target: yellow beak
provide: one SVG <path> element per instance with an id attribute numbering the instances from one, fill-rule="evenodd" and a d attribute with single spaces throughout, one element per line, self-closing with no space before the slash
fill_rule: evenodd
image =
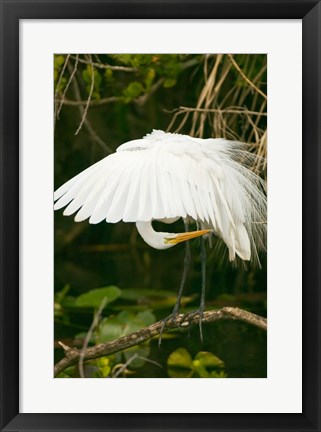
<path id="1" fill-rule="evenodd" d="M 177 235 L 175 238 L 165 238 L 164 240 L 166 244 L 177 244 L 203 235 L 209 233 L 207 232 L 211 232 L 213 230 L 205 229 L 207 230 L 202 230 L 194 231 L 178 234 Z"/>

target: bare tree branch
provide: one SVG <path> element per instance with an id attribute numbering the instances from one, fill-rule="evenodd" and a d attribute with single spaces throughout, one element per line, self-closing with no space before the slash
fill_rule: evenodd
<path id="1" fill-rule="evenodd" d="M 140 96 L 133 100 L 139 105 L 144 105 L 148 99 L 163 83 L 165 79 L 163 78 L 161 78 L 155 83 L 153 85 L 149 91 L 149 92 L 144 94 Z"/>
<path id="2" fill-rule="evenodd" d="M 78 64 L 78 54 L 76 57 L 76 60 L 73 68 L 68 66 L 70 65 L 68 64 L 69 56 L 66 62 L 66 67 L 67 65 L 70 72 L 70 76 L 67 84 L 65 88 L 58 107 L 55 118 L 58 118 L 61 110 L 64 103 L 64 99 L 67 92 L 72 81 L 77 70 Z M 58 90 L 58 85 L 57 88 Z"/>
<path id="3" fill-rule="evenodd" d="M 99 106 L 108 104 L 113 102 L 117 102 L 121 100 L 121 97 L 113 96 L 111 96 L 111 97 L 99 99 L 100 100 L 91 100 L 89 104 L 91 106 Z M 65 98 L 63 102 L 65 104 L 63 105 L 72 106 L 85 106 L 88 104 L 88 100 L 78 100 L 76 101 L 68 99 Z M 62 100 L 56 98 L 55 102 L 58 103 Z"/>
<path id="4" fill-rule="evenodd" d="M 92 96 L 94 88 L 94 83 L 95 79 L 94 68 L 92 60 L 91 55 L 88 55 L 91 67 L 91 85 L 87 101 L 81 120 L 81 121 L 77 130 L 75 133 L 75 135 L 77 135 L 81 129 L 84 122 L 86 118 L 88 110 Z"/>
<path id="5" fill-rule="evenodd" d="M 82 118 L 84 118 L 84 123 L 87 130 L 92 140 L 97 143 L 103 148 L 105 152 L 110 153 L 108 154 L 113 153 L 112 149 L 100 138 L 91 125 L 90 121 L 89 123 L 88 117 L 84 117 L 85 108 L 81 105 L 79 105 L 78 108 Z M 80 92 L 76 77 L 75 76 L 73 80 L 72 81 L 73 90 L 75 95 L 75 97 L 79 102 L 81 99 Z"/>
<path id="6" fill-rule="evenodd" d="M 61 108 L 60 108 L 59 104 L 63 105 L 64 96 L 60 99 L 59 100 L 57 99 L 60 85 L 65 71 L 70 57 L 70 55 L 67 55 L 63 66 L 56 86 L 55 95 L 55 120 L 58 115 L 57 110 L 59 105 L 59 111 L 60 111 Z"/>
<path id="7" fill-rule="evenodd" d="M 110 355 L 124 350 L 130 347 L 143 343 L 160 334 L 164 321 L 160 321 L 151 325 L 129 335 L 124 336 L 107 343 L 100 344 L 87 349 L 84 354 L 84 361 Z M 204 312 L 202 323 L 210 323 L 219 320 L 239 320 L 255 326 L 267 331 L 267 322 L 266 318 L 262 317 L 241 309 L 232 307 L 225 307 L 221 309 Z M 56 364 L 54 370 L 54 375 L 57 376 L 68 367 L 77 363 L 82 351 L 65 345 L 60 343 L 65 353 L 65 358 Z M 170 319 L 166 324 L 163 333 L 175 328 L 187 329 L 199 324 L 199 315 L 181 314 L 174 319 Z"/>
<path id="8" fill-rule="evenodd" d="M 127 367 L 136 359 L 140 359 L 144 361 L 155 365 L 161 368 L 162 368 L 162 365 L 157 362 L 145 357 L 140 356 L 136 353 L 129 358 L 125 364 L 120 364 L 115 366 L 113 370 L 112 377 L 112 378 L 116 378 L 121 374 L 126 371 L 127 371 Z"/>
<path id="9" fill-rule="evenodd" d="M 176 112 L 174 111 L 181 112 L 202 112 L 225 113 L 229 114 L 231 113 L 242 114 L 246 114 L 258 116 L 267 116 L 267 113 L 258 112 L 254 111 L 247 110 L 246 108 L 238 107 L 229 107 L 220 109 L 200 108 L 182 107 L 184 106 L 178 108 L 171 111 L 172 112 Z"/>
<path id="10" fill-rule="evenodd" d="M 96 67 L 102 69 L 108 69 L 116 71 L 130 72 L 134 72 L 138 70 L 136 69 L 131 67 L 121 66 L 113 66 L 105 63 L 98 63 L 94 62 L 91 64 Z M 79 62 L 82 63 L 91 65 L 90 61 L 80 58 L 79 57 Z M 75 58 L 76 57 L 71 55 L 71 58 Z"/>

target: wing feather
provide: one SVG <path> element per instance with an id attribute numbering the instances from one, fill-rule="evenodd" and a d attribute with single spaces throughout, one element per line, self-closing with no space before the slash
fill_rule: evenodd
<path id="1" fill-rule="evenodd" d="M 177 177 L 173 174 L 171 174 L 170 177 L 172 194 L 173 200 L 176 204 L 176 206 L 177 212 L 176 210 L 177 215 L 180 215 L 180 217 L 186 218 L 187 215 L 182 198 L 182 197 L 179 190 L 178 181 Z"/>
<path id="2" fill-rule="evenodd" d="M 89 167 L 71 179 L 65 183 L 59 188 L 54 192 L 54 201 L 55 201 L 62 197 L 66 192 L 70 192 L 72 190 L 73 186 L 77 184 L 78 186 L 84 183 L 88 178 L 93 176 L 96 171 L 102 166 L 106 159 L 106 158 Z M 58 207 L 61 208 L 65 205 L 62 205 L 62 207 Z"/>
<path id="3" fill-rule="evenodd" d="M 257 255 L 256 244 L 259 248 L 264 245 L 265 225 L 260 225 L 266 218 L 266 197 L 262 190 L 263 181 L 246 167 L 246 162 L 251 161 L 251 155 L 242 149 L 241 144 L 220 139 L 203 140 L 185 136 L 156 131 L 144 138 L 126 143 L 119 147 L 116 152 L 90 167 L 61 186 L 55 193 L 55 210 L 66 206 L 64 214 L 69 215 L 77 212 L 75 221 L 89 219 L 89 223 L 97 223 L 103 220 L 114 223 L 122 220 L 126 222 L 147 221 L 154 219 L 191 218 L 209 226 L 228 246 L 231 261 L 235 258 L 235 254 L 246 260 L 250 259 L 252 250 Z"/>
<path id="4" fill-rule="evenodd" d="M 126 203 L 126 200 L 129 194 L 129 190 L 131 179 L 131 169 L 129 169 L 120 180 L 117 186 L 117 193 L 114 193 L 113 200 L 109 202 L 105 200 L 109 206 L 108 214 L 104 214 L 104 218 L 110 222 L 114 222 L 115 223 L 123 219 L 124 213 L 123 214 Z"/>
<path id="5" fill-rule="evenodd" d="M 151 204 L 151 198 L 149 192 L 149 167 L 150 166 L 146 165 L 142 167 L 141 171 L 138 175 L 140 176 L 139 188 L 138 207 L 138 211 L 137 220 L 140 220 L 144 221 L 152 219 Z"/>
<path id="6" fill-rule="evenodd" d="M 126 201 L 127 201 L 124 208 L 123 219 L 126 222 L 132 222 L 138 220 L 138 209 L 137 204 L 139 201 L 139 189 L 140 177 L 138 172 L 135 177 L 134 175 L 133 177 L 128 191 L 128 197 L 127 195 Z"/>
<path id="7" fill-rule="evenodd" d="M 113 176 L 109 175 L 107 179 L 108 183 L 106 187 L 106 178 L 102 181 L 100 185 L 98 184 L 93 187 L 82 207 L 79 211 L 75 217 L 75 221 L 78 222 L 85 220 L 91 216 L 94 212 L 98 204 L 101 196 L 103 197 L 103 201 L 107 203 L 107 208 L 109 208 L 110 204 L 115 194 L 121 179 L 120 175 L 113 174 Z"/>

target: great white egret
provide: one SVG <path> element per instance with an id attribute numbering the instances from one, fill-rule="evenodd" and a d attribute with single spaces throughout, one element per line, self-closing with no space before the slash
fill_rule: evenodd
<path id="1" fill-rule="evenodd" d="M 255 157 L 246 150 L 244 144 L 223 139 L 203 139 L 155 130 L 141 139 L 133 140 L 119 146 L 115 152 L 85 170 L 61 186 L 54 194 L 55 210 L 67 206 L 63 215 L 70 215 L 76 212 L 75 221 L 79 222 L 89 218 L 89 223 L 96 224 L 104 220 L 109 223 L 126 222 L 135 222 L 140 235 L 149 246 L 161 250 L 170 248 L 181 242 L 186 242 L 185 265 L 176 303 L 172 315 L 163 320 L 163 329 L 168 319 L 177 315 L 190 260 L 189 240 L 201 236 L 202 287 L 199 314 L 200 331 L 202 336 L 201 320 L 205 305 L 205 263 L 206 259 L 205 238 L 216 234 L 227 246 L 230 261 L 234 261 L 237 256 L 243 261 L 258 260 L 258 251 L 264 248 L 266 229 L 266 207 L 265 182 L 249 168 Z M 182 218 L 185 224 L 185 233 L 156 232 L 151 224 L 154 219 L 168 223 L 172 223 Z M 188 232 L 189 222 L 196 222 L 198 230 Z"/>

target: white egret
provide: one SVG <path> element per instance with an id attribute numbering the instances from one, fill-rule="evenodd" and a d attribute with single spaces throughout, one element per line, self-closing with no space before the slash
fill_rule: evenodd
<path id="1" fill-rule="evenodd" d="M 79 222 L 89 218 L 89 223 L 95 224 L 104 220 L 109 223 L 126 222 L 135 222 L 140 235 L 149 246 L 161 250 L 170 248 L 181 242 L 186 242 L 185 265 L 176 303 L 172 315 L 164 320 L 163 329 L 168 318 L 177 316 L 190 260 L 189 239 L 201 236 L 202 287 L 199 314 L 200 330 L 202 339 L 201 321 L 205 305 L 205 268 L 206 252 L 204 238 L 216 235 L 227 245 L 230 262 L 237 257 L 244 261 L 257 260 L 259 250 L 264 249 L 266 229 L 266 207 L 265 182 L 249 168 L 255 157 L 246 150 L 244 144 L 223 139 L 203 139 L 155 130 L 143 138 L 128 142 L 118 147 L 117 151 L 88 168 L 61 186 L 54 194 L 55 210 L 67 206 L 63 215 L 70 215 L 76 212 L 75 221 Z M 181 217 L 185 224 L 185 233 L 156 232 L 151 224 L 154 219 L 169 223 L 175 222 Z M 197 222 L 197 231 L 188 232 L 189 222 Z"/>

